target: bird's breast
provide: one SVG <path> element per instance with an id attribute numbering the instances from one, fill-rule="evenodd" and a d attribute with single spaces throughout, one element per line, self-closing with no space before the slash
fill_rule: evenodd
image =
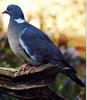
<path id="1" fill-rule="evenodd" d="M 15 33 L 11 34 L 13 33 L 9 33 L 8 36 L 8 38 L 9 44 L 11 48 L 15 55 L 16 55 L 20 54 L 20 50 L 21 50 L 18 40 L 19 42 L 17 35 L 16 37 Z"/>

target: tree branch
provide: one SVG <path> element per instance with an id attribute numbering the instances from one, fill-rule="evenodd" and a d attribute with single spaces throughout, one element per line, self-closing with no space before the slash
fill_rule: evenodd
<path id="1" fill-rule="evenodd" d="M 20 75 L 17 73 L 17 69 L 10 68 L 6 68 L 0 67 L 0 92 L 5 93 L 10 95 L 15 96 L 24 100 L 24 99 L 28 99 L 28 100 L 38 98 L 38 100 L 40 99 L 41 100 L 66 100 L 61 96 L 57 95 L 54 91 L 49 88 L 48 87 L 48 86 L 55 78 L 57 74 L 60 70 L 58 66 L 57 68 L 58 65 L 57 65 L 48 64 L 43 66 L 37 67 L 36 67 L 34 72 L 27 74 L 25 72 L 21 72 Z"/>

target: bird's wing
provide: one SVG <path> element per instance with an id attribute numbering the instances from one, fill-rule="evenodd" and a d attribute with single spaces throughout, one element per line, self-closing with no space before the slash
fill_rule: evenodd
<path id="1" fill-rule="evenodd" d="M 45 40 L 40 39 L 40 37 L 33 31 L 27 28 L 24 28 L 19 38 L 19 42 L 21 46 L 22 50 L 23 49 L 27 56 L 31 58 L 31 59 L 40 63 L 44 62 L 45 58 L 44 60 L 45 57 L 42 56 L 45 56 L 47 54 L 46 47 L 45 49 L 44 43 L 41 43 Z"/>
<path id="2" fill-rule="evenodd" d="M 37 61 L 38 62 L 42 63 L 40 64 L 44 63 L 48 63 L 53 60 L 59 60 L 63 59 L 63 58 L 60 51 L 59 51 L 53 43 L 45 39 L 45 37 L 41 38 L 41 36 L 40 36 L 35 32 L 37 31 L 32 31 L 31 29 L 27 28 L 23 29 L 23 30 L 20 37 L 19 36 L 19 41 L 22 48 L 26 54 L 27 55 L 32 59 Z"/>

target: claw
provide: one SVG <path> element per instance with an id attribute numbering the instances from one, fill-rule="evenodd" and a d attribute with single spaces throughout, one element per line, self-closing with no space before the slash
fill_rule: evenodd
<path id="1" fill-rule="evenodd" d="M 18 70 L 16 74 L 18 75 L 25 74 L 34 73 L 35 71 L 36 66 L 32 66 L 27 63 L 28 64 L 23 64 Z"/>
<path id="2" fill-rule="evenodd" d="M 35 72 L 35 67 L 37 66 L 32 66 L 28 71 L 28 73 L 26 74 L 33 73 Z"/>

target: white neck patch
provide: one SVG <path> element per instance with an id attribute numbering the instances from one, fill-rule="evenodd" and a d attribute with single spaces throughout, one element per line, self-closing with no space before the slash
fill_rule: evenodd
<path id="1" fill-rule="evenodd" d="M 15 20 L 18 24 L 26 22 L 24 21 L 26 20 L 19 18 L 18 19 L 14 19 L 14 22 Z"/>

